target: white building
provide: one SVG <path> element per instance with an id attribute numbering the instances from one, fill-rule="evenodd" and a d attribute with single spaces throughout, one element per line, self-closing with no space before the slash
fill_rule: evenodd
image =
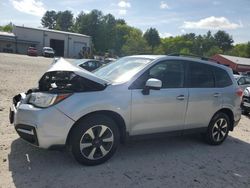
<path id="1" fill-rule="evenodd" d="M 27 54 L 27 49 L 31 46 L 36 47 L 38 51 L 38 55 L 42 55 L 42 47 L 52 47 L 55 51 L 57 56 L 72 58 L 79 58 L 79 53 L 85 50 L 91 51 L 91 37 L 86 35 L 75 33 L 47 29 L 41 28 L 35 28 L 20 26 L 14 26 L 13 33 L 9 34 L 0 31 L 0 51 L 6 52 L 10 52 L 22 54 Z"/>

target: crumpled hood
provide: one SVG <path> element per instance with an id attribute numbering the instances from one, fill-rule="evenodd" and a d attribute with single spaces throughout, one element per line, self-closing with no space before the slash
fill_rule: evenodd
<path id="1" fill-rule="evenodd" d="M 98 77 L 92 73 L 73 64 L 67 61 L 63 58 L 61 58 L 58 60 L 50 66 L 50 68 L 45 72 L 60 71 L 71 71 L 80 76 L 95 82 L 100 84 L 104 85 L 104 86 L 108 84 L 108 81 Z"/>

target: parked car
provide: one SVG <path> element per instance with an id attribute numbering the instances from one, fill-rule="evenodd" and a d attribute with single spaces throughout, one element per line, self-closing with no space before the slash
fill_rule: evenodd
<path id="1" fill-rule="evenodd" d="M 54 57 L 55 55 L 55 54 L 54 50 L 50 47 L 45 47 L 44 46 L 43 51 L 42 53 L 44 57 Z"/>
<path id="2" fill-rule="evenodd" d="M 80 67 L 89 71 L 91 71 L 95 70 L 100 67 L 104 65 L 104 63 L 98 60 L 92 59 L 77 59 L 79 60 L 74 60 L 73 63 Z"/>
<path id="3" fill-rule="evenodd" d="M 54 148 L 60 146 L 68 146 L 76 160 L 81 164 L 90 165 L 97 165 L 110 159 L 115 152 L 120 142 L 125 142 L 129 136 L 134 136 L 170 132 L 174 133 L 199 132 L 209 144 L 218 145 L 222 143 L 238 123 L 241 117 L 241 111 L 240 107 L 242 94 L 243 93 L 233 76 L 232 71 L 228 67 L 195 58 L 168 56 L 146 55 L 139 55 L 120 58 L 115 62 L 102 67 L 92 72 L 87 71 L 61 58 L 57 63 L 53 64 L 40 80 L 37 89 L 31 89 L 14 97 L 12 108 L 10 112 L 10 122 L 14 124 L 15 129 L 21 138 L 36 146 L 43 148 Z"/>
<path id="4" fill-rule="evenodd" d="M 248 72 L 243 72 L 242 75 L 249 77 L 250 77 L 250 71 L 246 71 Z"/>
<path id="5" fill-rule="evenodd" d="M 242 75 L 234 75 L 235 78 L 238 84 L 243 90 L 243 92 L 245 88 L 250 87 L 250 77 Z"/>
<path id="6" fill-rule="evenodd" d="M 38 54 L 38 52 L 36 48 L 34 47 L 29 47 L 27 51 L 27 55 L 32 56 L 37 56 Z"/>
<path id="7" fill-rule="evenodd" d="M 250 87 L 246 87 L 248 88 L 245 88 L 243 95 L 241 109 L 242 107 L 242 114 L 246 115 L 250 113 Z"/>

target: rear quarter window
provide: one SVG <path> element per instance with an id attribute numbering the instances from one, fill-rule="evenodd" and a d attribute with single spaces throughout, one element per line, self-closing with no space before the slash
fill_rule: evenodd
<path id="1" fill-rule="evenodd" d="M 213 88 L 215 85 L 214 76 L 212 66 L 201 63 L 191 62 L 189 64 L 188 78 L 189 76 L 188 82 L 188 86 L 191 88 Z"/>
<path id="2" fill-rule="evenodd" d="M 216 87 L 226 87 L 232 85 L 232 81 L 230 77 L 227 72 L 228 71 L 226 71 L 223 69 L 215 67 L 214 70 L 215 77 L 215 81 Z"/>

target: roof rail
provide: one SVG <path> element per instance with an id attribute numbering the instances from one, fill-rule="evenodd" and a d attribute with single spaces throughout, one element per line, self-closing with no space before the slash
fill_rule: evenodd
<path id="1" fill-rule="evenodd" d="M 192 54 L 177 53 L 170 53 L 172 54 L 168 54 L 168 56 L 181 56 L 188 57 L 192 57 L 207 61 L 212 61 L 218 64 L 221 64 L 219 62 L 211 58 L 200 56 Z"/>

